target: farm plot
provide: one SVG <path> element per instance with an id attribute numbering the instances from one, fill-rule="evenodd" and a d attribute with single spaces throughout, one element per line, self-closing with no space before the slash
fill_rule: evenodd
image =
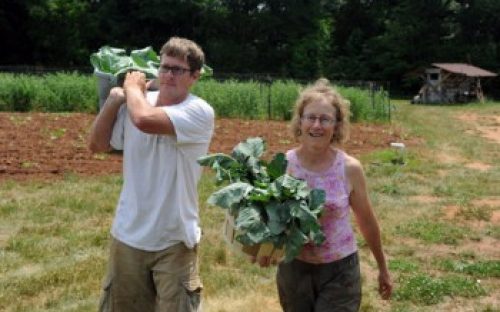
<path id="1" fill-rule="evenodd" d="M 47 179 L 59 178 L 69 174 L 86 175 L 103 175 L 121 172 L 121 154 L 103 154 L 91 155 L 86 146 L 86 140 L 94 115 L 77 113 L 68 114 L 64 113 L 0 113 L 0 179 L 10 179 L 23 180 L 36 178 Z M 288 132 L 286 122 L 274 121 L 230 119 L 217 119 L 215 135 L 210 148 L 210 152 L 220 152 L 229 153 L 237 143 L 251 136 L 263 136 L 267 143 L 267 151 L 269 155 L 285 150 L 295 145 Z M 347 150 L 357 155 L 379 148 L 386 148 L 390 142 L 400 140 L 398 133 L 391 130 L 390 125 L 354 124 L 352 131 L 351 141 L 345 146 Z"/>

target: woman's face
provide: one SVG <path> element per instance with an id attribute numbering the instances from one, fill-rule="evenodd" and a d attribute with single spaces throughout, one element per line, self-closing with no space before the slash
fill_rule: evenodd
<path id="1" fill-rule="evenodd" d="M 335 108 L 324 99 L 319 99 L 305 106 L 301 118 L 300 123 L 301 135 L 300 137 L 301 143 L 308 146 L 321 148 L 327 147 L 331 144 L 335 129 L 336 116 L 335 115 Z"/>

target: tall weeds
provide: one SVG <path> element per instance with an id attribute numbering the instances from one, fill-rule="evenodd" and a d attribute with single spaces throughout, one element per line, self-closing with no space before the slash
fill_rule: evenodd
<path id="1" fill-rule="evenodd" d="M 98 105 L 97 78 L 91 75 L 85 75 L 74 73 L 57 73 L 40 76 L 33 75 L 0 73 L 0 111 L 78 112 L 96 112 Z M 276 80 L 271 83 L 266 83 L 252 80 L 244 82 L 234 80 L 218 81 L 210 79 L 200 81 L 194 86 L 193 93 L 203 98 L 213 106 L 218 117 L 257 119 L 290 120 L 294 104 L 302 85 L 291 80 Z M 338 86 L 339 92 L 351 102 L 351 121 L 388 119 L 388 95 L 383 91 L 373 92 L 359 88 Z"/>
<path id="2" fill-rule="evenodd" d="M 40 76 L 20 74 L 12 74 L 0 73 L 0 111 L 19 111 L 23 112 L 28 111 L 53 112 L 92 112 L 96 110 L 97 96 L 97 85 L 94 77 L 73 73 L 57 73 Z"/>

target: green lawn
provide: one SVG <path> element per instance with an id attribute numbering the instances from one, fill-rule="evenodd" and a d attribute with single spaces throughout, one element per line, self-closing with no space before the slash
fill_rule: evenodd
<path id="1" fill-rule="evenodd" d="M 389 149 L 362 156 L 369 183 L 373 203 L 381 225 L 383 240 L 395 285 L 395 292 L 392 301 L 380 301 L 376 292 L 376 266 L 365 243 L 359 238 L 362 262 L 363 288 L 362 311 L 500 311 L 500 217 L 500 143 L 483 137 L 485 131 L 500 127 L 500 103 L 493 103 L 451 107 L 410 105 L 404 101 L 393 101 L 395 108 L 392 124 L 393 131 L 399 131 L 409 142 L 404 155 Z M 70 175 L 53 183 L 0 181 L 0 311 L 95 311 L 107 259 L 108 233 L 121 183 L 120 176 L 85 178 Z M 201 271 L 204 284 L 204 311 L 280 311 L 274 284 L 275 268 L 260 268 L 230 250 L 222 239 L 221 229 L 224 216 L 220 208 L 205 206 L 206 198 L 214 191 L 212 174 L 205 173 L 199 186 L 203 232 L 201 251 Z"/>

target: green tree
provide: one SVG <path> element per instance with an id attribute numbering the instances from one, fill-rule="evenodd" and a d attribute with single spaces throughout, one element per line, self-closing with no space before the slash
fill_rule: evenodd
<path id="1" fill-rule="evenodd" d="M 27 64 L 33 63 L 30 53 L 31 47 L 31 42 L 27 35 L 28 27 L 27 29 L 25 21 L 29 19 L 28 12 L 26 5 L 22 2 L 14 0 L 4 0 L 0 2 L 0 38 L 2 38 L 2 45 L 4 48 L 0 50 L 0 65 L 16 63 L 20 60 L 26 60 L 22 63 Z"/>
<path id="2" fill-rule="evenodd" d="M 48 65 L 60 65 L 64 66 L 81 64 L 81 60 L 86 59 L 91 52 L 88 45 L 92 38 L 92 34 L 97 32 L 94 19 L 91 13 L 91 4 L 89 1 L 69 0 L 27 0 L 26 7 L 28 12 L 27 29 L 27 35 L 31 42 L 33 59 L 36 63 Z"/>
<path id="3" fill-rule="evenodd" d="M 456 10 L 456 27 L 453 32 L 453 47 L 460 47 L 456 50 L 457 58 L 461 58 L 464 61 L 480 66 L 494 70 L 500 69 L 500 53 L 498 52 L 500 48 L 500 18 L 500 2 L 495 0 L 463 0 L 457 1 Z"/>
<path id="4" fill-rule="evenodd" d="M 363 0 L 351 0 L 349 1 L 340 1 L 335 5 L 330 5 L 332 23 L 333 25 L 331 33 L 331 49 L 332 51 L 330 65 L 328 68 L 329 75 L 336 79 L 358 80 L 363 79 L 380 79 L 380 75 L 379 68 L 375 68 L 375 72 L 372 71 L 374 53 L 372 44 L 370 41 L 377 36 L 382 35 L 385 28 L 385 22 L 389 13 L 389 9 L 395 5 L 394 1 L 381 0 L 377 1 Z"/>
<path id="5" fill-rule="evenodd" d="M 388 12 L 387 18 L 384 22 L 385 28 L 383 33 L 371 39 L 369 43 L 373 49 L 370 59 L 372 63 L 371 69 L 377 69 L 378 73 L 375 77 L 380 79 L 391 80 L 395 85 L 411 87 L 408 83 L 416 82 L 412 79 L 407 79 L 407 74 L 419 68 L 427 66 L 433 62 L 448 61 L 439 57 L 442 49 L 448 46 L 446 41 L 450 34 L 450 29 L 453 25 L 453 12 L 451 8 L 452 0 L 424 0 L 420 1 L 402 0 L 399 5 Z"/>

